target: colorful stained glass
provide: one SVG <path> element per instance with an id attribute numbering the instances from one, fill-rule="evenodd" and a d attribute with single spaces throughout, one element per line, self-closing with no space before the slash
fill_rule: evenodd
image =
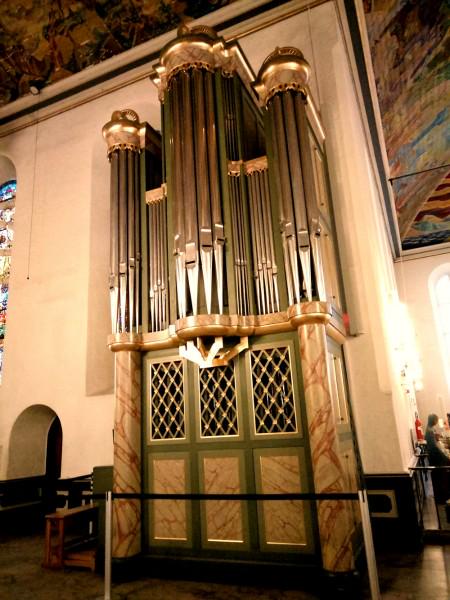
<path id="1" fill-rule="evenodd" d="M 3 202 L 14 199 L 16 194 L 16 181 L 10 181 L 6 182 L 0 186 L 0 202 Z"/>
<path id="2" fill-rule="evenodd" d="M 0 231 L 0 249 L 6 249 L 11 248 L 12 244 L 13 236 L 13 230 L 9 227 L 5 227 L 7 228 L 1 228 Z"/>
<path id="3" fill-rule="evenodd" d="M 15 211 L 15 207 L 11 207 L 4 209 L 0 209 L 0 221 L 2 221 L 6 223 L 11 223 L 14 219 Z"/>
<path id="4" fill-rule="evenodd" d="M 11 250 L 14 232 L 13 227 L 15 212 L 14 202 L 16 193 L 16 181 L 8 181 L 0 186 L 0 285 L 0 382 L 1 380 L 3 357 L 3 340 L 5 336 L 7 316 L 7 308 L 9 293 L 9 282 L 11 259 Z"/>
<path id="5" fill-rule="evenodd" d="M 0 284 L 7 283 L 9 279 L 11 258 L 10 256 L 0 256 Z"/>

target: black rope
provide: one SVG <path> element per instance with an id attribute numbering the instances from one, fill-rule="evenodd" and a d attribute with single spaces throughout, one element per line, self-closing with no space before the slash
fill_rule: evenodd
<path id="1" fill-rule="evenodd" d="M 296 493 L 274 494 L 175 494 L 153 493 L 112 493 L 112 499 L 119 499 L 166 500 L 229 500 L 233 501 L 242 500 L 308 500 L 312 501 L 331 500 L 358 500 L 359 496 L 356 492 L 350 492 L 346 493 Z M 104 499 L 106 494 L 91 494 L 92 499 Z"/>
<path id="2" fill-rule="evenodd" d="M 419 171 L 413 172 L 398 176 L 389 178 L 388 180 L 392 185 L 392 182 L 396 180 L 413 176 L 441 169 L 450 167 L 450 163 L 449 163 L 439 166 L 433 167 Z"/>

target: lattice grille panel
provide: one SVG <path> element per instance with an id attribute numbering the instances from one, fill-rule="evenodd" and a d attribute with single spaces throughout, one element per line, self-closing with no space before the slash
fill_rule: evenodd
<path id="1" fill-rule="evenodd" d="M 287 347 L 267 349 L 255 349 L 251 351 L 252 382 L 255 425 L 256 434 L 296 433 L 297 428 L 290 362 L 289 351 Z"/>
<path id="2" fill-rule="evenodd" d="M 151 429 L 151 440 L 184 439 L 186 435 L 185 430 L 185 411 L 183 377 L 183 366 L 182 361 L 178 360 L 167 362 L 157 363 L 151 364 L 151 403 L 150 407 Z"/>
<path id="3" fill-rule="evenodd" d="M 238 435 L 238 416 L 234 367 L 229 365 L 219 367 L 200 369 L 200 401 L 201 423 L 201 437 L 234 436 Z"/>

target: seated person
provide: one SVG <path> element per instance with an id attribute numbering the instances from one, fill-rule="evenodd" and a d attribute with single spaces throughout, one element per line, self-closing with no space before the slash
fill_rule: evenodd
<path id="1" fill-rule="evenodd" d="M 431 466 L 450 466 L 450 458 L 443 445 L 440 441 L 440 437 L 436 429 L 438 422 L 438 416 L 435 414 L 429 414 L 425 437 L 427 444 L 427 450 L 429 457 L 429 462 Z"/>
<path id="2" fill-rule="evenodd" d="M 440 440 L 440 436 L 436 430 L 436 426 L 438 422 L 438 417 L 434 414 L 429 414 L 425 437 L 427 444 L 428 459 L 430 465 L 435 467 L 450 466 L 450 458 Z M 434 498 L 437 503 L 445 503 L 450 497 L 450 469 L 436 469 L 431 472 L 433 487 Z"/>

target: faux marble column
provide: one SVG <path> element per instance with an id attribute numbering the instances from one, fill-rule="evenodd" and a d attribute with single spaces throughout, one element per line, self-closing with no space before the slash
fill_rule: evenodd
<path id="1" fill-rule="evenodd" d="M 326 323 L 330 315 L 322 312 L 326 303 L 302 303 L 302 315 L 298 329 L 300 344 L 301 359 L 311 453 L 315 493 L 330 493 L 347 492 L 345 484 L 345 474 L 340 459 L 336 427 L 334 422 L 327 364 Z M 318 519 L 323 565 L 324 569 L 331 572 L 344 572 L 354 570 L 354 561 L 352 544 L 353 524 L 349 517 L 351 509 L 349 501 L 335 500 L 318 501 Z"/>
<path id="2" fill-rule="evenodd" d="M 113 493 L 141 493 L 141 356 L 139 352 L 133 351 L 118 351 L 116 355 L 116 374 L 115 389 L 116 405 L 114 431 L 114 460 Z M 113 527 L 112 554 L 114 558 L 125 558 L 138 554 L 141 550 L 141 500 L 116 499 L 113 504 Z"/>

